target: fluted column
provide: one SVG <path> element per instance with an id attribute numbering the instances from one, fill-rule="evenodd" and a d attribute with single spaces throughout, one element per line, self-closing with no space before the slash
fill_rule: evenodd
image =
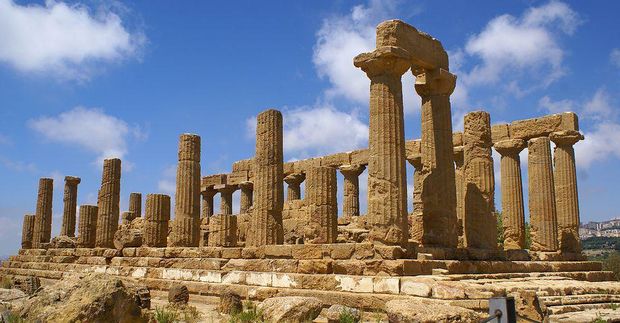
<path id="1" fill-rule="evenodd" d="M 304 173 L 295 173 L 285 176 L 284 180 L 287 184 L 287 201 L 299 200 L 301 197 L 301 191 L 300 187 L 301 183 L 305 180 L 306 176 Z"/>
<path id="2" fill-rule="evenodd" d="M 97 226 L 98 207 L 95 205 L 81 205 L 79 208 L 78 237 L 77 238 L 77 247 L 82 248 L 92 248 L 95 246 Z"/>
<path id="3" fill-rule="evenodd" d="M 171 246 L 186 247 L 194 247 L 199 245 L 200 219 L 200 152 L 201 140 L 199 136 L 194 134 L 181 134 L 179 141 L 178 162 L 176 182 L 175 205 L 175 217 L 173 223 L 171 242 Z"/>
<path id="4" fill-rule="evenodd" d="M 133 192 L 134 193 L 130 193 L 129 203 L 129 207 L 128 211 L 133 213 L 136 218 L 138 218 L 142 216 L 142 195 L 141 193 Z"/>
<path id="5" fill-rule="evenodd" d="M 231 215 L 232 213 L 233 194 L 237 187 L 230 185 L 223 184 L 221 185 L 217 185 L 213 188 L 220 193 L 220 215 Z"/>
<path id="6" fill-rule="evenodd" d="M 422 99 L 421 116 L 421 150 L 423 167 L 421 172 L 422 182 L 423 225 L 424 229 L 419 243 L 423 246 L 431 246 L 453 248 L 457 246 L 458 240 L 456 206 L 455 172 L 453 154 L 453 143 L 450 96 L 455 87 L 456 76 L 442 69 L 426 70 L 422 73 L 416 75 L 415 88 Z"/>
<path id="7" fill-rule="evenodd" d="M 344 178 L 343 193 L 343 217 L 349 218 L 360 215 L 359 196 L 359 176 L 362 174 L 366 167 L 365 165 L 343 165 L 339 169 Z"/>
<path id="8" fill-rule="evenodd" d="M 408 222 L 405 161 L 405 148 L 401 76 L 410 68 L 409 54 L 400 47 L 380 47 L 373 52 L 359 55 L 354 59 L 354 64 L 365 72 L 371 81 L 370 91 L 368 182 L 368 219 L 371 226 L 369 236 L 372 242 L 390 245 L 404 245 L 408 238 Z"/>
<path id="9" fill-rule="evenodd" d="M 143 245 L 150 247 L 165 247 L 167 244 L 167 240 L 171 205 L 169 196 L 164 194 L 147 194 L 146 203 L 144 224 L 143 227 Z"/>
<path id="10" fill-rule="evenodd" d="M 239 184 L 240 192 L 240 214 L 245 214 L 249 212 L 253 204 L 253 183 L 248 181 L 244 181 L 246 182 L 242 182 Z"/>
<path id="11" fill-rule="evenodd" d="M 247 246 L 257 246 L 279 244 L 283 243 L 282 211 L 284 202 L 283 179 L 283 140 L 282 115 L 279 111 L 271 109 L 260 113 L 257 117 L 256 140 L 256 153 L 253 159 L 254 181 L 254 205 L 246 240 Z"/>
<path id="12" fill-rule="evenodd" d="M 453 149 L 455 164 L 455 175 L 456 197 L 456 209 L 457 221 L 458 243 L 458 247 L 462 248 L 465 247 L 464 230 L 465 207 L 464 206 L 464 193 L 465 189 L 464 184 L 464 146 L 458 146 Z"/>
<path id="13" fill-rule="evenodd" d="M 471 248 L 497 250 L 497 220 L 494 213 L 494 195 L 495 187 L 493 161 L 491 154 L 492 141 L 491 136 L 490 116 L 488 112 L 482 111 L 476 111 L 465 114 L 463 135 L 464 147 L 464 163 L 463 167 L 464 177 L 464 206 L 465 210 L 463 223 L 465 247 Z"/>
<path id="14" fill-rule="evenodd" d="M 575 157 L 573 145 L 585 137 L 577 131 L 563 131 L 561 132 L 555 132 L 550 135 L 550 139 L 555 143 L 554 154 L 554 176 L 556 200 L 557 214 L 559 247 L 562 252 L 569 253 L 581 253 L 581 242 L 579 236 L 579 230 L 580 220 Z"/>
<path id="15" fill-rule="evenodd" d="M 501 183 L 502 217 L 504 244 L 504 250 L 525 249 L 525 220 L 521 170 L 519 153 L 526 147 L 525 141 L 518 139 L 508 139 L 494 144 L 494 148 L 501 156 Z"/>
<path id="16" fill-rule="evenodd" d="M 64 207 L 63 212 L 63 217 L 60 236 L 74 237 L 75 235 L 76 222 L 77 202 L 77 187 L 81 180 L 79 177 L 67 176 L 65 178 L 65 184 L 63 200 Z"/>
<path id="17" fill-rule="evenodd" d="M 552 252 L 558 250 L 557 218 L 551 154 L 549 137 L 540 137 L 528 140 L 528 167 L 530 226 L 531 243 L 530 250 L 535 251 Z"/>
<path id="18" fill-rule="evenodd" d="M 119 215 L 121 168 L 121 160 L 116 158 L 111 159 L 105 159 L 103 165 L 102 182 L 98 198 L 98 209 L 96 239 L 95 246 L 102 248 L 114 248 L 113 241 L 114 235 L 118 228 L 119 219 Z"/>
<path id="19" fill-rule="evenodd" d="M 208 246 L 216 247 L 221 246 L 231 247 L 236 246 L 237 242 L 237 216 L 230 214 L 218 214 L 210 218 L 209 227 Z"/>
<path id="20" fill-rule="evenodd" d="M 22 237 L 21 248 L 24 249 L 28 249 L 32 248 L 32 243 L 34 228 L 35 219 L 35 215 L 27 214 L 25 214 L 23 219 L 22 230 Z"/>
<path id="21" fill-rule="evenodd" d="M 35 222 L 33 232 L 32 247 L 36 249 L 44 247 L 46 243 L 49 243 L 51 238 L 52 214 L 53 192 L 53 179 L 49 178 L 40 178 L 39 184 L 35 217 Z"/>
<path id="22" fill-rule="evenodd" d="M 413 211 L 410 216 L 409 225 L 409 239 L 418 242 L 422 241 L 424 234 L 423 205 L 421 196 L 422 188 L 422 178 L 421 174 L 422 168 L 422 162 L 421 155 L 416 155 L 412 158 L 407 160 L 414 168 L 413 183 L 413 191 L 412 195 L 413 201 Z"/>
<path id="23" fill-rule="evenodd" d="M 307 171 L 306 192 L 305 198 L 309 221 L 308 225 L 305 229 L 305 243 L 318 244 L 335 243 L 338 234 L 337 227 L 337 192 L 336 169 L 329 167 L 312 167 Z"/>
<path id="24" fill-rule="evenodd" d="M 214 197 L 216 193 L 218 192 L 211 187 L 206 189 L 206 190 L 201 192 L 202 200 L 202 216 L 203 218 L 207 218 L 213 215 L 214 213 Z"/>

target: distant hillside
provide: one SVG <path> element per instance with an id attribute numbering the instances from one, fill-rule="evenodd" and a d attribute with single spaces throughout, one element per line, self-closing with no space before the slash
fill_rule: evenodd
<path id="1" fill-rule="evenodd" d="M 613 237 L 597 236 L 593 236 L 595 237 L 590 237 L 582 240 L 582 248 L 585 250 L 603 249 L 614 250 L 620 250 L 620 237 Z"/>

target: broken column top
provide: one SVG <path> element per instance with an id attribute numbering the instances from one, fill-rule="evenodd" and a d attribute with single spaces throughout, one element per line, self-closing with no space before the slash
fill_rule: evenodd
<path id="1" fill-rule="evenodd" d="M 449 71 L 448 56 L 440 41 L 408 24 L 400 20 L 388 20 L 379 24 L 376 29 L 376 47 L 393 46 L 402 48 L 410 54 L 412 65 L 427 69 L 435 69 L 440 68 Z"/>
<path id="2" fill-rule="evenodd" d="M 81 178 L 73 176 L 65 176 L 65 182 L 73 184 L 79 184 L 81 182 Z"/>

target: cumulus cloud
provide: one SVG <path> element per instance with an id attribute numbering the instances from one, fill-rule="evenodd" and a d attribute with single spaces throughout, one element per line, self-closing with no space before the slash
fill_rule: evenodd
<path id="1" fill-rule="evenodd" d="M 137 126 L 131 126 L 119 118 L 106 114 L 102 109 L 92 108 L 77 107 L 56 116 L 44 116 L 28 121 L 29 127 L 43 136 L 49 141 L 73 145 L 80 147 L 86 150 L 97 154 L 97 159 L 99 163 L 105 158 L 114 157 L 122 158 L 128 153 L 128 141 L 130 138 L 141 140 L 146 139 L 146 134 Z"/>
<path id="2" fill-rule="evenodd" d="M 620 137 L 620 124 L 606 121 L 599 124 L 591 131 L 584 131 L 585 140 L 575 145 L 576 163 L 577 167 L 585 169 L 588 169 L 594 162 L 606 160 L 610 158 L 620 158 L 620 141 L 616 140 Z"/>
<path id="3" fill-rule="evenodd" d="M 558 33 L 572 34 L 580 23 L 577 13 L 564 3 L 556 1 L 552 1 L 539 7 L 530 8 L 519 18 L 505 14 L 492 19 L 481 32 L 471 37 L 466 43 L 465 50 L 467 54 L 479 58 L 481 62 L 468 75 L 468 81 L 473 84 L 491 84 L 499 81 L 501 76 L 518 71 L 543 73 L 547 84 L 551 83 L 564 74 L 562 64 L 564 52 L 558 41 Z"/>
<path id="4" fill-rule="evenodd" d="M 135 56 L 139 53 L 145 42 L 145 37 L 141 32 L 128 30 L 120 15 L 109 8 L 99 8 L 94 12 L 84 5 L 67 3 L 48 0 L 43 4 L 20 5 L 11 0 L 0 0 L 0 61 L 5 63 L 22 72 L 29 73 L 48 73 L 64 79 L 87 80 L 102 62 L 114 62 Z"/>
<path id="5" fill-rule="evenodd" d="M 538 102 L 540 110 L 542 110 L 552 114 L 571 111 L 577 111 L 575 104 L 572 100 L 564 100 L 554 101 L 548 96 L 544 96 Z"/>
<path id="6" fill-rule="evenodd" d="M 172 197 L 174 197 L 176 190 L 176 165 L 171 165 L 167 167 L 163 170 L 162 178 L 158 182 L 158 188 L 161 193 L 166 194 Z"/>
<path id="7" fill-rule="evenodd" d="M 382 21 L 397 15 L 402 16 L 402 12 L 397 11 L 397 1 L 382 1 L 372 0 L 366 5 L 360 5 L 353 7 L 347 15 L 335 15 L 324 19 L 321 27 L 317 34 L 317 40 L 314 47 L 313 62 L 320 77 L 325 78 L 330 82 L 330 87 L 324 92 L 327 99 L 342 97 L 355 103 L 368 104 L 369 98 L 369 80 L 364 73 L 353 65 L 353 58 L 360 53 L 372 51 L 375 47 L 375 28 Z M 414 76 L 410 73 L 406 73 L 403 77 L 403 92 L 404 108 L 406 113 L 414 112 L 419 110 L 420 102 L 414 90 Z"/>
<path id="8" fill-rule="evenodd" d="M 321 155 L 356 149 L 367 145 L 368 135 L 368 127 L 359 117 L 356 111 L 349 113 L 339 111 L 330 106 L 319 106 L 310 108 L 299 108 L 285 111 L 284 116 L 284 149 L 287 154 L 316 155 Z"/>
<path id="9" fill-rule="evenodd" d="M 620 68 L 620 49 L 616 48 L 614 49 L 613 49 L 610 55 L 610 60 L 613 65 L 619 68 Z"/>

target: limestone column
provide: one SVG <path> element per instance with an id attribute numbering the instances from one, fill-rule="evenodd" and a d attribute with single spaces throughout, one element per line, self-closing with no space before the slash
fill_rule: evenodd
<path id="1" fill-rule="evenodd" d="M 579 228 L 580 222 L 575 157 L 573 145 L 585 137 L 577 131 L 563 131 L 561 132 L 555 132 L 550 135 L 550 139 L 555 143 L 554 154 L 554 174 L 557 214 L 559 247 L 562 252 L 569 253 L 581 253 L 581 242 L 579 236 Z"/>
<path id="2" fill-rule="evenodd" d="M 65 178 L 65 184 L 63 202 L 64 202 L 63 217 L 61 231 L 60 235 L 63 236 L 74 237 L 75 235 L 76 222 L 77 202 L 77 187 L 81 180 L 79 177 L 67 176 Z"/>
<path id="3" fill-rule="evenodd" d="M 305 229 L 305 242 L 313 244 L 325 244 L 336 243 L 337 236 L 338 232 L 337 227 L 337 192 L 336 169 L 329 167 L 312 167 L 307 171 L 306 192 L 305 199 L 309 221 L 308 225 Z"/>
<path id="4" fill-rule="evenodd" d="M 81 205 L 79 209 L 78 235 L 77 240 L 77 246 L 80 248 L 91 248 L 95 247 L 97 225 L 98 207 L 95 205 Z"/>
<path id="5" fill-rule="evenodd" d="M 414 167 L 413 190 L 413 211 L 409 219 L 410 224 L 409 231 L 410 239 L 417 242 L 422 241 L 424 235 L 423 206 L 421 197 L 422 187 L 422 179 L 421 174 L 422 168 L 421 155 L 417 155 L 407 161 Z"/>
<path id="6" fill-rule="evenodd" d="M 102 248 L 114 248 L 113 241 L 114 235 L 118 228 L 120 207 L 120 190 L 121 168 L 121 160 L 116 158 L 111 159 L 105 159 L 103 165 L 102 183 L 99 191 L 98 204 L 97 228 L 95 246 Z"/>
<path id="7" fill-rule="evenodd" d="M 210 218 L 209 227 L 208 246 L 216 247 L 221 246 L 231 247 L 236 246 L 237 240 L 237 216 L 230 214 L 220 214 L 214 216 Z"/>
<path id="8" fill-rule="evenodd" d="M 35 215 L 27 214 L 25 214 L 23 220 L 22 233 L 22 237 L 21 248 L 24 249 L 28 249 L 32 248 L 32 243 L 34 227 L 35 219 Z"/>
<path id="9" fill-rule="evenodd" d="M 232 209 L 233 197 L 232 199 L 233 194 L 236 189 L 235 186 L 223 184 L 224 185 L 217 185 L 213 188 L 220 193 L 220 214 L 225 215 L 229 215 L 233 214 Z"/>
<path id="10" fill-rule="evenodd" d="M 217 191 L 211 187 L 206 189 L 206 190 L 201 192 L 202 200 L 202 216 L 203 218 L 207 218 L 213 215 L 214 213 L 213 201 L 214 197 L 217 192 Z"/>
<path id="11" fill-rule="evenodd" d="M 253 183 L 248 181 L 246 181 L 239 184 L 240 192 L 240 214 L 247 214 L 252 206 L 253 202 Z"/>
<path id="12" fill-rule="evenodd" d="M 549 137 L 540 137 L 528 140 L 528 168 L 529 198 L 530 227 L 531 243 L 530 250 L 535 251 L 552 252 L 558 250 L 557 218 L 551 154 Z"/>
<path id="13" fill-rule="evenodd" d="M 170 196 L 163 194 L 147 194 L 144 225 L 143 228 L 143 245 L 150 247 L 166 247 L 169 228 L 170 212 Z"/>
<path id="14" fill-rule="evenodd" d="M 367 75 L 371 81 L 370 90 L 368 180 L 368 219 L 371 226 L 369 236 L 370 240 L 376 243 L 391 245 L 404 245 L 408 239 L 408 221 L 406 183 L 405 150 L 402 90 L 401 77 L 410 67 L 409 54 L 403 49 L 396 47 L 381 47 L 370 53 L 358 55 L 354 61 L 355 66 L 360 67 Z"/>
<path id="15" fill-rule="evenodd" d="M 359 196 L 359 176 L 362 174 L 366 167 L 365 165 L 346 165 L 339 168 L 341 173 L 344 177 L 343 196 L 343 217 L 349 218 L 360 215 Z"/>
<path id="16" fill-rule="evenodd" d="M 463 248 L 465 247 L 464 234 L 463 228 L 465 215 L 464 198 L 464 148 L 463 146 L 457 146 L 459 147 L 454 147 L 453 151 L 455 163 L 455 175 L 456 197 L 456 209 L 457 221 L 458 243 L 458 247 Z"/>
<path id="17" fill-rule="evenodd" d="M 456 76 L 442 69 L 426 70 L 422 73 L 416 75 L 415 88 L 422 99 L 421 116 L 421 145 L 422 163 L 421 180 L 423 212 L 423 229 L 422 237 L 418 242 L 424 246 L 430 246 L 454 248 L 458 243 L 456 204 L 455 171 L 453 155 L 453 141 L 451 115 L 450 96 L 455 87 Z"/>
<path id="18" fill-rule="evenodd" d="M 130 193 L 129 204 L 129 212 L 133 212 L 134 216 L 137 218 L 142 216 L 142 195 L 141 193 L 133 192 L 134 193 Z"/>
<path id="19" fill-rule="evenodd" d="M 501 185 L 502 207 L 502 221 L 504 233 L 504 250 L 525 249 L 525 220 L 521 169 L 519 153 L 525 148 L 525 141 L 518 139 L 508 139 L 494 144 L 494 148 L 501 156 Z"/>
<path id="20" fill-rule="evenodd" d="M 198 246 L 199 242 L 200 220 L 200 150 L 201 141 L 199 135 L 189 134 L 184 134 L 180 136 L 179 145 L 175 200 L 175 218 L 172 224 L 171 246 L 186 247 L 193 247 Z"/>
<path id="21" fill-rule="evenodd" d="M 464 192 L 464 213 L 463 226 L 465 247 L 471 248 L 497 250 L 497 221 L 494 211 L 494 196 L 495 188 L 493 160 L 491 153 L 492 142 L 491 137 L 490 114 L 484 111 L 476 111 L 465 114 L 463 135 L 464 147 L 464 162 L 463 166 Z"/>
<path id="22" fill-rule="evenodd" d="M 287 184 L 287 201 L 299 200 L 301 197 L 301 191 L 300 187 L 301 183 L 305 180 L 306 176 L 304 173 L 295 173 L 285 176 L 284 180 Z"/>
<path id="23" fill-rule="evenodd" d="M 283 182 L 283 140 L 282 113 L 276 110 L 271 109 L 260 113 L 257 117 L 256 140 L 256 153 L 253 159 L 254 181 L 254 202 L 253 213 L 250 219 L 246 243 L 249 246 L 257 246 L 279 244 L 283 243 L 282 211 L 284 199 Z"/>
<path id="24" fill-rule="evenodd" d="M 44 244 L 49 243 L 51 238 L 52 214 L 53 192 L 53 179 L 49 178 L 41 178 L 39 181 L 38 195 L 35 216 L 35 220 L 33 232 L 32 247 L 36 249 L 44 247 Z"/>

